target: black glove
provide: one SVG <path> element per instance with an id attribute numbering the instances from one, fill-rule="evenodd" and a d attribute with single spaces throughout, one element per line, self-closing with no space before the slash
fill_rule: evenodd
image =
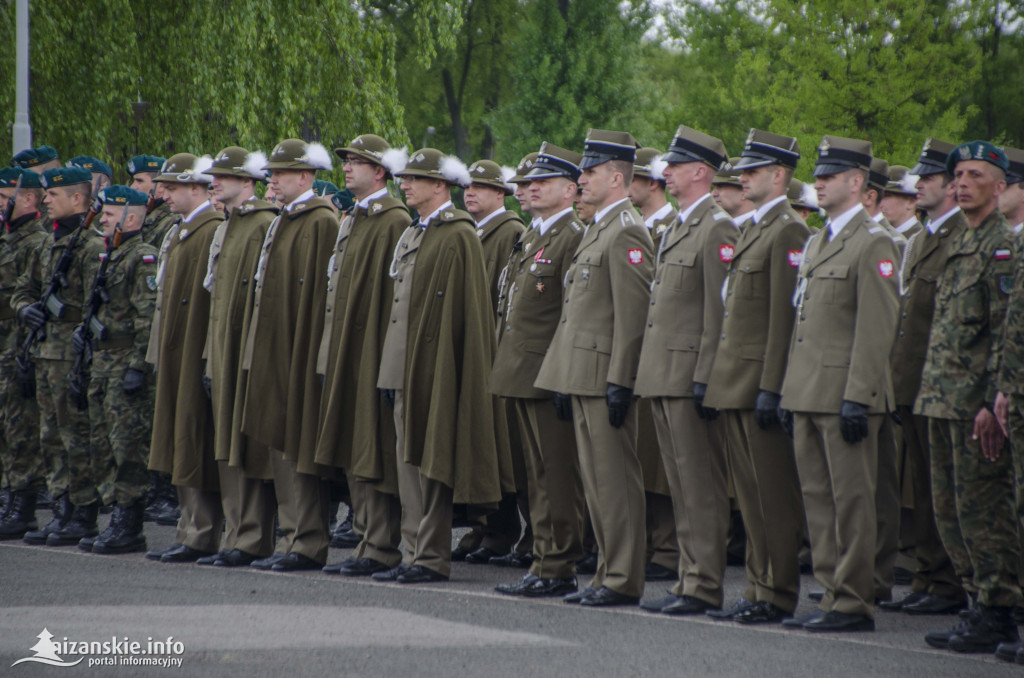
<path id="1" fill-rule="evenodd" d="M 840 420 L 840 429 L 844 441 L 851 444 L 856 444 L 868 436 L 868 429 L 867 406 L 855 402 L 844 400 L 839 411 Z"/>
<path id="2" fill-rule="evenodd" d="M 703 383 L 694 382 L 693 388 L 694 402 L 698 415 L 702 419 L 709 421 L 714 420 L 718 415 L 718 410 L 712 408 L 704 407 L 703 402 L 706 395 L 707 385 Z"/>
<path id="3" fill-rule="evenodd" d="M 22 308 L 18 314 L 21 321 L 27 328 L 34 331 L 43 327 L 46 321 L 46 313 L 41 302 L 36 302 Z"/>
<path id="4" fill-rule="evenodd" d="M 755 403 L 755 419 L 759 427 L 765 430 L 769 429 L 772 425 L 780 421 L 778 411 L 781 399 L 780 395 L 769 391 L 761 390 L 758 394 Z"/>
<path id="5" fill-rule="evenodd" d="M 553 400 L 556 411 L 557 418 L 562 421 L 572 421 L 573 417 L 572 410 L 572 403 L 570 395 L 556 392 Z"/>
<path id="6" fill-rule="evenodd" d="M 33 361 L 29 360 L 24 360 L 19 355 L 16 359 L 17 370 L 16 379 L 21 391 L 22 398 L 27 399 L 33 399 L 36 395 L 36 386 L 35 365 Z"/>
<path id="7" fill-rule="evenodd" d="M 84 354 L 88 340 L 85 334 L 86 330 L 84 325 L 77 325 L 73 331 L 71 338 L 71 342 L 73 350 L 76 354 Z"/>
<path id="8" fill-rule="evenodd" d="M 125 372 L 123 382 L 123 392 L 127 395 L 134 395 L 142 390 L 145 382 L 145 376 L 142 371 L 132 368 L 128 368 Z"/>
<path id="9" fill-rule="evenodd" d="M 395 389 L 379 389 L 384 398 L 385 401 L 389 408 L 394 409 L 395 403 Z"/>
<path id="10" fill-rule="evenodd" d="M 794 422 L 793 411 L 779 407 L 777 410 L 777 415 L 780 425 L 791 440 L 794 436 Z"/>
<path id="11" fill-rule="evenodd" d="M 208 398 L 212 400 L 212 379 L 208 376 L 204 374 L 202 378 L 202 383 L 204 391 Z"/>
<path id="12" fill-rule="evenodd" d="M 609 421 L 612 427 L 616 428 L 620 428 L 625 422 L 629 407 L 632 401 L 633 395 L 632 389 L 611 383 L 608 383 L 606 394 L 606 400 L 609 410 Z"/>

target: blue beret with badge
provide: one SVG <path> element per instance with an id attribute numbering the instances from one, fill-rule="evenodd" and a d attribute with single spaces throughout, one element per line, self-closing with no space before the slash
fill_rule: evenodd
<path id="1" fill-rule="evenodd" d="M 22 167 L 10 167 L 0 169 L 0 188 L 13 188 L 17 186 L 20 177 L 22 188 L 41 188 L 42 186 L 40 175 L 34 171 L 21 168 Z"/>
<path id="2" fill-rule="evenodd" d="M 79 166 L 89 170 L 90 172 L 102 174 L 112 179 L 112 169 L 108 164 L 92 156 L 77 156 L 71 160 L 66 164 Z"/>
<path id="3" fill-rule="evenodd" d="M 127 164 L 127 170 L 129 175 L 133 177 L 138 173 L 159 173 L 166 159 L 158 156 L 142 154 L 132 157 Z"/>
<path id="4" fill-rule="evenodd" d="M 148 201 L 148 195 L 144 193 L 123 185 L 112 185 L 100 191 L 99 198 L 104 205 L 121 206 L 145 206 Z"/>
<path id="5" fill-rule="evenodd" d="M 995 166 L 1005 172 L 1009 170 L 1009 162 L 1004 152 L 998 147 L 986 141 L 976 140 L 961 144 L 951 151 L 946 160 L 947 172 L 952 175 L 957 164 L 962 161 L 975 160 L 986 162 Z"/>
<path id="6" fill-rule="evenodd" d="M 328 198 L 338 192 L 339 188 L 332 182 L 324 180 L 315 180 L 312 187 L 313 192 L 319 197 Z"/>
<path id="7" fill-rule="evenodd" d="M 83 183 L 92 184 L 92 176 L 90 171 L 82 167 L 75 165 L 65 167 L 53 168 L 45 171 L 42 176 L 42 183 L 43 187 L 48 189 L 63 186 L 68 186 Z"/>

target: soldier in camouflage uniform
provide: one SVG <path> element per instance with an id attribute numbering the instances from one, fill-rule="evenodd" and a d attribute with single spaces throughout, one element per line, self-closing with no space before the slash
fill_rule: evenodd
<path id="1" fill-rule="evenodd" d="M 0 441 L 0 457 L 12 499 L 0 520 L 0 539 L 20 539 L 28 529 L 35 529 L 35 505 L 37 490 L 45 487 L 45 472 L 39 450 L 39 413 L 35 398 L 25 398 L 17 376 L 16 358 L 27 335 L 17 321 L 10 302 L 18 277 L 27 269 L 30 259 L 48 237 L 38 217 L 43 195 L 39 174 L 19 168 L 0 169 L 0 208 L 4 208 L 17 190 L 17 199 L 0 240 L 0 419 L 3 435 Z"/>
<path id="2" fill-rule="evenodd" d="M 166 159 L 150 155 L 139 155 L 132 158 L 127 165 L 127 170 L 132 179 L 130 187 L 147 195 L 147 214 L 141 232 L 143 240 L 150 245 L 159 249 L 172 225 L 180 221 L 180 215 L 172 213 L 163 196 L 164 192 L 161 184 L 154 181 Z"/>
<path id="3" fill-rule="evenodd" d="M 1014 500 L 1014 482 L 1010 450 L 993 414 L 1003 337 L 1003 325 L 1017 257 L 1015 241 L 997 207 L 998 196 L 1005 187 L 1006 155 L 987 142 L 975 141 L 957 147 L 947 158 L 947 171 L 954 176 L 959 204 L 969 227 L 951 246 L 947 263 L 938 283 L 930 340 L 915 412 L 929 417 L 933 500 L 939 533 L 965 588 L 977 590 L 977 599 L 967 618 L 948 631 L 928 633 L 925 638 L 928 645 L 963 652 L 994 652 L 999 643 L 1013 643 L 1020 639 L 1010 611 L 1022 600 L 1018 581 L 1019 547 Z"/>
<path id="4" fill-rule="evenodd" d="M 100 193 L 103 205 L 100 221 L 108 248 L 91 266 L 93 283 L 83 303 L 93 305 L 94 323 L 78 325 L 72 339 L 76 351 L 85 351 L 91 343 L 92 359 L 88 396 L 98 491 L 105 505 L 114 505 L 114 512 L 107 529 L 96 538 L 83 538 L 78 545 L 81 549 L 103 554 L 144 551 L 147 543 L 142 533 L 144 500 L 150 484 L 147 468 L 154 402 L 153 375 L 145 361 L 156 297 L 157 249 L 143 240 L 141 231 L 145 217 L 146 194 L 123 186 L 111 186 Z"/>
<path id="5" fill-rule="evenodd" d="M 30 260 L 28 268 L 19 279 L 11 304 L 28 331 L 37 331 L 44 340 L 34 344 L 33 357 L 36 367 L 37 399 L 40 411 L 40 439 L 47 470 L 47 485 L 55 500 L 53 521 L 42 529 L 27 532 L 24 538 L 27 543 L 56 546 L 77 544 L 81 538 L 97 534 L 96 520 L 99 502 L 91 461 L 90 425 L 87 412 L 78 408 L 70 393 L 68 376 L 74 359 L 71 347 L 71 331 L 82 319 L 81 299 L 86 285 L 85 262 L 95 260 L 103 246 L 100 238 L 85 226 L 87 210 L 91 202 L 91 174 L 84 168 L 73 166 L 47 170 L 42 177 L 49 214 L 55 221 L 52 235 Z M 72 252 L 69 266 L 48 304 L 43 298 L 63 257 L 68 249 Z M 55 304 L 64 304 L 63 312 L 58 318 Z"/>

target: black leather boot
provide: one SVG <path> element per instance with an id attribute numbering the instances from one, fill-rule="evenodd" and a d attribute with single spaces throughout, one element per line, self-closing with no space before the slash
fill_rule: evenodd
<path id="1" fill-rule="evenodd" d="M 49 534 L 63 528 L 67 523 L 74 508 L 70 501 L 68 493 L 66 492 L 51 501 L 52 518 L 50 522 L 41 529 L 36 529 L 26 532 L 23 539 L 27 543 L 35 545 L 45 545 Z"/>
<path id="2" fill-rule="evenodd" d="M 113 554 L 145 551 L 147 547 L 146 539 L 143 533 L 143 514 L 145 509 L 142 499 L 128 506 L 123 506 L 119 504 L 115 507 L 114 514 L 117 524 L 109 538 L 102 535 L 93 542 L 92 552 L 100 554 Z"/>
<path id="3" fill-rule="evenodd" d="M 84 538 L 98 535 L 97 520 L 99 506 L 97 502 L 86 506 L 77 506 L 72 513 L 70 519 L 64 527 L 52 533 L 47 537 L 46 546 L 61 546 L 76 545 Z"/>
<path id="4" fill-rule="evenodd" d="M 36 499 L 36 490 L 13 492 L 4 516 L 0 521 L 0 540 L 10 540 L 23 538 L 27 531 L 37 529 L 37 524 L 35 515 Z"/>

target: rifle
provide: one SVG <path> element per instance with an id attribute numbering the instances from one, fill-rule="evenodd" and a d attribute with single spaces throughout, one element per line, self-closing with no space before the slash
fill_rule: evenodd
<path id="1" fill-rule="evenodd" d="M 2 218 L 3 223 L 9 228 L 18 195 L 22 184 L 23 176 L 19 174 L 14 193 L 7 201 L 5 209 Z"/>
<path id="2" fill-rule="evenodd" d="M 110 302 L 109 293 L 105 290 L 107 271 L 112 254 L 120 244 L 122 231 L 128 211 L 126 207 L 93 280 L 85 315 L 82 324 L 75 330 L 82 332 L 82 350 L 78 352 L 71 372 L 68 374 L 70 394 L 79 410 L 85 410 L 88 404 L 86 368 L 92 362 L 93 342 L 104 341 L 107 337 L 108 331 L 106 326 L 102 324 L 96 316 L 101 305 Z"/>
<path id="3" fill-rule="evenodd" d="M 155 184 L 149 191 L 149 196 L 146 207 L 146 212 L 147 216 L 152 212 L 155 207 L 156 199 L 155 193 L 156 189 Z"/>

